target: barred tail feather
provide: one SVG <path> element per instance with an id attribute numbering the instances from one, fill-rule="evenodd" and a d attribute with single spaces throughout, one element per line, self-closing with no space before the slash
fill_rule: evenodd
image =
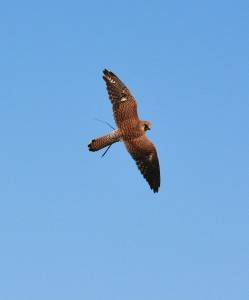
<path id="1" fill-rule="evenodd" d="M 90 152 L 91 151 L 97 151 L 108 146 L 109 145 L 113 143 L 107 138 L 109 137 L 103 136 L 105 137 L 96 138 L 98 139 L 93 139 L 88 146 Z"/>
<path id="2" fill-rule="evenodd" d="M 121 136 L 120 135 L 118 131 L 119 130 L 115 130 L 110 134 L 106 135 L 92 140 L 89 144 L 88 147 L 89 151 L 93 151 L 94 152 L 106 147 L 116 142 L 120 141 Z"/>

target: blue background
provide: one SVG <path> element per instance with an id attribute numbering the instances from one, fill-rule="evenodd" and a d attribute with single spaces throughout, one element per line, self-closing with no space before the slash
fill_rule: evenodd
<path id="1" fill-rule="evenodd" d="M 9 1 L 1 4 L 0 15 L 0 155 L 0 298 L 5 300 L 52 299 L 124 300 L 177 299 L 247 300 L 249 296 L 249 200 L 248 185 L 249 157 L 248 85 L 249 47 L 249 1 L 45 1 Z M 99 118 L 114 124 L 110 104 L 102 77 L 103 68 L 111 69 L 127 84 L 138 101 L 140 118 L 153 122 L 153 129 L 148 135 L 157 147 L 161 166 L 162 184 L 159 194 L 153 194 L 121 143 L 114 145 L 102 160 L 101 153 L 89 153 L 86 146 L 91 139 L 111 131 L 106 125 L 93 120 Z"/>

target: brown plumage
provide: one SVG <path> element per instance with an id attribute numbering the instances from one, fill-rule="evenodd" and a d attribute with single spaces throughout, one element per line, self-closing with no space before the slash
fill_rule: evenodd
<path id="1" fill-rule="evenodd" d="M 113 73 L 105 69 L 103 72 L 104 73 L 103 78 L 106 83 L 108 94 L 112 104 L 114 118 L 118 129 L 109 134 L 99 138 L 92 140 L 88 147 L 90 151 L 97 151 L 114 143 L 122 140 L 125 144 L 126 148 L 135 161 L 139 169 L 153 191 L 157 193 L 160 186 L 160 168 L 156 148 L 144 133 L 152 128 L 150 122 L 140 120 L 137 113 L 137 106 L 136 101 L 128 89 L 120 79 Z"/>
<path id="2" fill-rule="evenodd" d="M 106 135 L 92 140 L 90 144 L 88 145 L 89 149 L 89 150 L 94 152 L 99 150 L 112 144 L 116 142 L 120 141 L 121 137 L 122 137 L 119 130 L 115 130 L 111 133 Z"/>

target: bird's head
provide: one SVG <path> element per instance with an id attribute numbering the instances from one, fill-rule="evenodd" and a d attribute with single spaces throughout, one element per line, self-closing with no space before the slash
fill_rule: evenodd
<path id="1" fill-rule="evenodd" d="M 142 121 L 142 127 L 144 131 L 151 130 L 151 123 L 147 121 Z"/>

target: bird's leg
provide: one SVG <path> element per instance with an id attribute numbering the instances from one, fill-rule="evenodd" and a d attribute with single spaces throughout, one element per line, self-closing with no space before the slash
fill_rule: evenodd
<path id="1" fill-rule="evenodd" d="M 101 156 L 102 157 L 104 157 L 107 152 L 110 148 L 112 144 L 110 144 L 105 151 Z"/>

